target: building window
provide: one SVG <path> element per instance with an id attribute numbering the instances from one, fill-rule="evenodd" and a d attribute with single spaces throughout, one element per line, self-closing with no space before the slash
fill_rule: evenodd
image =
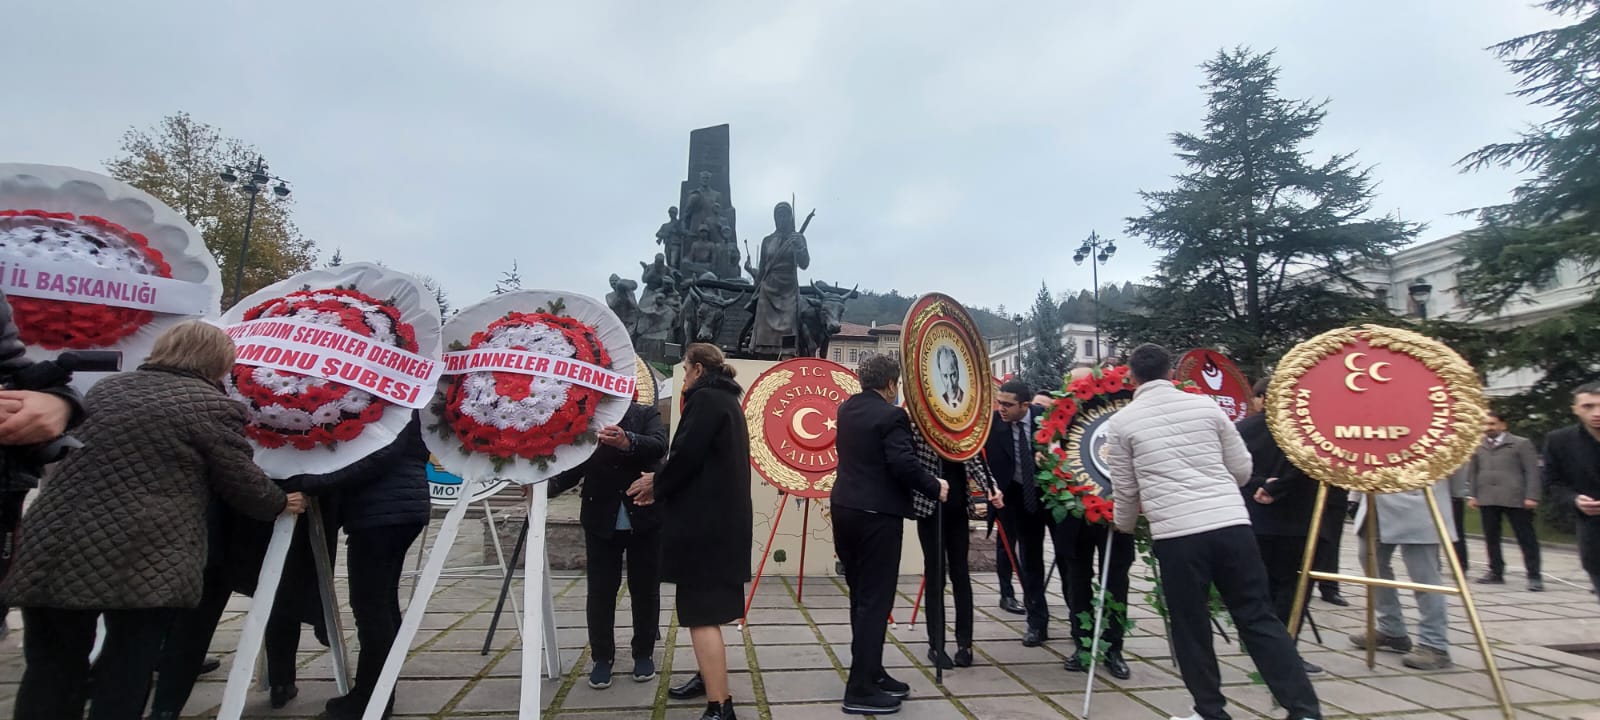
<path id="1" fill-rule="evenodd" d="M 842 360 L 843 352 L 842 348 L 832 348 L 832 357 L 833 361 L 837 362 Z"/>
<path id="2" fill-rule="evenodd" d="M 853 363 L 858 362 L 859 356 L 859 352 L 856 348 L 849 349 L 849 362 Z"/>
<path id="3" fill-rule="evenodd" d="M 1092 358 L 1094 355 L 1094 344 L 1093 340 L 1083 340 L 1084 354 L 1087 358 Z"/>

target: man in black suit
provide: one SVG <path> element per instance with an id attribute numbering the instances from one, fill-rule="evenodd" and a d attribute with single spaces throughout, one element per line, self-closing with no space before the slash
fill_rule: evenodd
<path id="1" fill-rule="evenodd" d="M 1023 591 L 1028 626 L 1022 641 L 1025 646 L 1038 647 L 1048 640 L 1049 613 L 1045 592 L 1045 571 L 1043 561 L 1043 543 L 1047 528 L 1053 530 L 1055 524 L 1049 510 L 1045 507 L 1038 483 L 1033 437 L 1041 410 L 1029 404 L 1033 395 L 1025 383 L 1017 379 L 1003 383 L 996 396 L 996 413 L 983 455 L 1003 496 L 1004 506 L 999 515 L 1003 530 L 1017 552 L 1017 572 Z"/>
<path id="2" fill-rule="evenodd" d="M 625 493 L 643 473 L 657 470 L 667 450 L 668 432 L 655 406 L 632 404 L 618 425 L 600 429 L 597 450 L 580 466 L 556 476 L 548 490 L 552 497 L 583 481 L 580 521 L 586 535 L 587 577 L 587 626 L 594 664 L 588 684 L 598 690 L 611 685 L 615 655 L 614 623 L 616 602 L 622 579 L 625 552 L 634 628 L 632 640 L 633 680 L 644 683 L 657 677 L 653 655 L 659 631 L 660 543 L 659 538 L 660 518 L 652 505 L 637 505 Z"/>
<path id="3" fill-rule="evenodd" d="M 913 518 L 912 491 L 945 501 L 949 483 L 926 472 L 916 456 L 909 417 L 898 405 L 900 364 L 888 355 L 875 355 L 862 362 L 857 370 L 864 391 L 848 399 L 839 406 L 837 435 L 838 475 L 830 500 L 836 551 L 843 566 L 850 593 L 852 637 L 852 661 L 842 706 L 845 714 L 874 715 L 895 713 L 909 692 L 909 686 L 888 676 L 882 664 L 883 646 L 898 575 L 905 518 Z"/>
<path id="4" fill-rule="evenodd" d="M 1600 471 L 1600 396 L 1600 383 L 1588 383 L 1574 390 L 1572 408 L 1578 423 L 1555 431 L 1547 435 L 1543 469 L 1545 482 L 1556 505 L 1574 508 L 1577 513 L 1578 552 L 1582 566 L 1590 578 L 1596 593 L 1600 593 Z"/>
<path id="5" fill-rule="evenodd" d="M 1316 481 L 1290 462 L 1270 432 L 1265 413 L 1253 409 L 1262 407 L 1271 378 L 1263 378 L 1254 385 L 1254 397 L 1261 402 L 1251 402 L 1252 413 L 1235 425 L 1252 458 L 1251 481 L 1241 489 L 1264 565 L 1274 613 L 1286 626 L 1290 624 L 1294 595 L 1312 518 L 1318 487 Z M 1301 658 L 1307 674 L 1321 673 L 1323 669 Z"/>

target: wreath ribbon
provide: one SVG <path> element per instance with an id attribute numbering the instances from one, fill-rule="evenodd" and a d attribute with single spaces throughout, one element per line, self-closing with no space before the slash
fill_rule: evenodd
<path id="1" fill-rule="evenodd" d="M 630 373 L 618 372 L 596 364 L 526 350 L 490 348 L 479 348 L 444 353 L 444 375 L 457 375 L 478 372 L 506 372 L 541 377 L 586 387 L 616 397 L 633 397 L 638 380 Z"/>

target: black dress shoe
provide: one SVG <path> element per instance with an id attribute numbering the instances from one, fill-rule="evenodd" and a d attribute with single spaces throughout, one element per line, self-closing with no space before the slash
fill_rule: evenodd
<path id="1" fill-rule="evenodd" d="M 675 699 L 690 699 L 705 696 L 706 688 L 702 677 L 698 672 L 687 681 L 679 685 L 671 687 L 668 692 L 669 696 Z"/>
<path id="2" fill-rule="evenodd" d="M 1026 610 L 1023 604 L 1014 597 L 1003 597 L 1000 601 L 999 608 L 1005 612 L 1017 615 L 1026 615 Z"/>
<path id="3" fill-rule="evenodd" d="M 1080 653 L 1074 653 L 1065 660 L 1063 667 L 1066 671 L 1076 673 L 1084 673 L 1088 672 L 1088 667 L 1082 662 Z"/>
<path id="4" fill-rule="evenodd" d="M 1505 583 L 1502 573 L 1489 572 L 1475 581 L 1477 584 L 1492 585 L 1500 585 Z"/>
<path id="5" fill-rule="evenodd" d="M 1131 678 L 1131 670 L 1122 655 L 1121 651 L 1111 650 L 1106 653 L 1104 665 L 1108 673 L 1117 680 L 1126 680 Z"/>
<path id="6" fill-rule="evenodd" d="M 842 703 L 841 708 L 844 714 L 870 716 L 894 714 L 898 712 L 901 706 L 901 700 L 883 692 L 879 692 L 871 695 L 861 696 L 852 696 L 847 694 Z"/>
<path id="7" fill-rule="evenodd" d="M 1022 639 L 1022 644 L 1026 647 L 1039 647 L 1049 640 L 1048 631 L 1028 629 L 1025 633 Z"/>
<path id="8" fill-rule="evenodd" d="M 965 668 L 972 666 L 974 659 L 973 649 L 969 646 L 960 646 L 953 659 L 953 663 L 956 667 Z"/>
<path id="9" fill-rule="evenodd" d="M 1527 590 L 1531 592 L 1542 592 L 1545 590 L 1545 586 L 1541 577 L 1535 576 L 1528 579 Z"/>
<path id="10" fill-rule="evenodd" d="M 204 675 L 218 670 L 221 666 L 221 660 L 218 656 L 206 655 L 199 669 L 199 674 Z"/>
<path id="11" fill-rule="evenodd" d="M 1346 607 L 1350 606 L 1349 601 L 1344 598 L 1341 593 L 1338 592 L 1322 593 L 1323 600 L 1329 604 L 1339 607 Z"/>
<path id="12" fill-rule="evenodd" d="M 285 706 L 298 695 L 298 690 L 297 685 L 290 685 L 272 686 L 270 689 L 269 699 L 270 705 L 273 709 L 281 709 Z"/>
<path id="13" fill-rule="evenodd" d="M 910 696 L 910 686 L 903 682 L 893 678 L 885 673 L 875 681 L 876 686 L 880 691 L 897 699 L 904 699 Z"/>
<path id="14" fill-rule="evenodd" d="M 730 698 L 720 703 L 714 702 L 709 702 L 707 708 L 699 720 L 736 720 L 732 699 Z"/>
<path id="15" fill-rule="evenodd" d="M 954 668 L 954 664 L 949 655 L 941 649 L 930 648 L 927 653 L 930 664 L 937 668 L 948 670 Z"/>

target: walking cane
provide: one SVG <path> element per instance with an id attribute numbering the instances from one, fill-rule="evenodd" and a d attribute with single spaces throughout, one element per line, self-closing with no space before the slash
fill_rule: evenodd
<path id="1" fill-rule="evenodd" d="M 939 600 L 942 606 L 945 581 L 945 564 L 946 560 L 943 516 L 944 512 L 943 501 L 935 507 L 936 519 L 935 567 L 936 581 L 933 591 L 939 595 Z M 942 685 L 943 666 L 938 660 L 943 651 L 945 626 L 942 613 L 938 621 L 929 625 L 930 644 L 934 647 L 935 653 L 933 658 L 936 672 L 936 684 Z"/>
<path id="2" fill-rule="evenodd" d="M 1116 530 L 1107 527 L 1107 536 L 1102 555 L 1102 566 L 1099 578 L 1098 598 L 1095 608 L 1095 622 L 1089 650 L 1091 658 L 1088 671 L 1083 712 L 1083 717 L 1087 720 L 1090 716 L 1090 704 L 1092 697 L 1097 662 L 1099 655 L 1098 650 L 1104 617 L 1104 611 L 1106 592 L 1106 583 L 1108 578 L 1112 544 Z"/>

